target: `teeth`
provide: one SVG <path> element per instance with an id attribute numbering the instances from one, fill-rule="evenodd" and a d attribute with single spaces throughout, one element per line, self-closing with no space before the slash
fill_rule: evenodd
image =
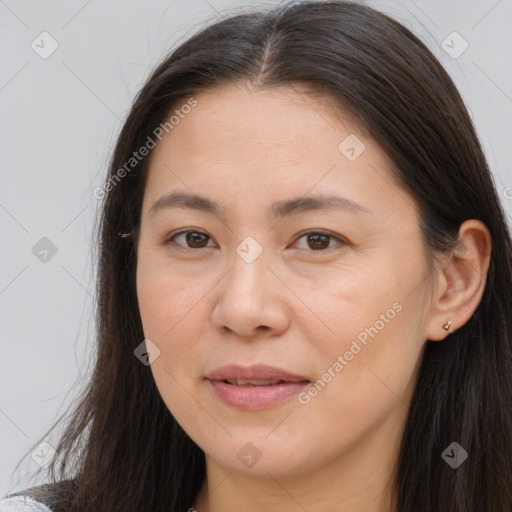
<path id="1" fill-rule="evenodd" d="M 226 381 L 233 385 L 240 386 L 252 385 L 253 386 L 264 386 L 273 385 L 278 383 L 282 381 L 280 379 L 270 380 L 257 380 L 235 379 L 230 379 Z"/>

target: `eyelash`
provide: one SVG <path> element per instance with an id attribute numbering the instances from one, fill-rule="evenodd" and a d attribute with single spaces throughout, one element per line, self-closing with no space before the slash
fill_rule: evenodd
<path id="1" fill-rule="evenodd" d="M 190 247 L 183 247 L 173 241 L 179 236 L 185 234 L 192 233 L 204 235 L 210 240 L 213 240 L 205 233 L 195 229 L 193 230 L 183 230 L 173 234 L 164 241 L 162 245 L 168 246 L 172 244 L 179 250 L 189 251 L 188 250 L 196 251 L 202 249 L 212 248 L 213 246 L 196 248 Z M 326 236 L 339 242 L 340 247 L 348 245 L 347 241 L 328 232 L 311 230 L 299 234 L 297 241 L 310 234 Z M 336 248 L 334 247 L 327 247 L 329 248 L 316 250 L 310 249 L 311 250 L 305 249 L 313 253 L 324 253 Z"/>

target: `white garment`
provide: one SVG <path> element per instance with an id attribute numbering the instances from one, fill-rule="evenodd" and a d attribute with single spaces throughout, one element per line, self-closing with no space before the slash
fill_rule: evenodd
<path id="1" fill-rule="evenodd" d="M 14 496 L 0 499 L 0 512 L 53 512 L 47 506 L 39 502 L 32 498 L 25 496 Z"/>

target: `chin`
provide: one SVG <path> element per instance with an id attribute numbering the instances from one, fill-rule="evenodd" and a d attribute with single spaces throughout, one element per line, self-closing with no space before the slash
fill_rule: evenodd
<path id="1" fill-rule="evenodd" d="M 269 474 L 276 479 L 287 477 L 306 475 L 311 471 L 313 466 L 321 464 L 319 460 L 315 461 L 306 448 L 304 439 L 291 440 L 290 438 L 285 439 L 273 433 L 269 435 L 274 439 L 266 437 L 271 429 L 265 429 L 265 433 L 251 435 L 248 431 L 239 435 L 235 435 L 226 442 L 225 446 L 221 446 L 219 442 L 206 443 L 204 447 L 208 450 L 205 451 L 207 458 L 210 457 L 230 471 L 242 472 L 256 477 L 269 478 Z"/>

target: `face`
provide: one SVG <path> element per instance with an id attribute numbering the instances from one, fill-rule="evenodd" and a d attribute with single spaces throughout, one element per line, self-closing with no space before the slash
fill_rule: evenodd
<path id="1" fill-rule="evenodd" d="M 415 201 L 395 182 L 387 156 L 349 117 L 301 87 L 258 90 L 225 85 L 194 96 L 198 105 L 182 118 L 154 149 L 143 201 L 137 263 L 137 293 L 145 337 L 160 350 L 150 367 L 158 389 L 170 412 L 210 459 L 229 469 L 253 474 L 300 475 L 342 459 L 364 442 L 376 445 L 398 439 L 408 411 L 428 322 L 428 268 Z M 169 194 L 181 194 L 181 200 L 170 200 Z"/>

